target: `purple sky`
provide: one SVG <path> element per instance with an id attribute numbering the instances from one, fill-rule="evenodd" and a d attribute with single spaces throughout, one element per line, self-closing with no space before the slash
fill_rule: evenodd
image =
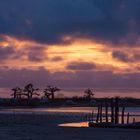
<path id="1" fill-rule="evenodd" d="M 39 87 L 44 87 L 50 84 L 63 88 L 76 89 L 90 88 L 95 89 L 140 89 L 140 15 L 139 0 L 23 0 L 0 0 L 0 88 L 10 89 L 13 87 L 20 86 L 22 87 L 28 83 L 32 83 Z M 137 93 L 137 97 L 140 97 L 139 93 Z M 135 96 L 134 93 L 133 92 L 131 96 Z"/>

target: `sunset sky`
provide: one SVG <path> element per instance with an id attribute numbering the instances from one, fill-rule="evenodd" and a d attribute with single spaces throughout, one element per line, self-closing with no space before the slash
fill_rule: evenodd
<path id="1" fill-rule="evenodd" d="M 0 0 L 0 89 L 9 88 L 17 86 L 22 86 L 30 82 L 34 83 L 37 86 L 42 87 L 49 84 L 55 85 L 65 89 L 66 88 L 72 89 L 81 88 L 116 89 L 140 89 L 140 0 Z"/>

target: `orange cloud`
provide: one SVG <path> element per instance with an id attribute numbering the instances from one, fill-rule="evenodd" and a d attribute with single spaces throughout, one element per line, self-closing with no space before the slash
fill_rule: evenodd
<path id="1" fill-rule="evenodd" d="M 67 40 L 71 42 L 70 44 L 62 45 L 55 45 L 41 44 L 33 41 L 27 40 L 22 40 L 9 36 L 5 35 L 7 36 L 2 36 L 2 41 L 0 42 L 0 46 L 3 47 L 7 47 L 11 46 L 15 49 L 15 53 L 14 56 L 9 58 L 5 59 L 5 63 L 1 64 L 1 66 L 5 66 L 21 68 L 28 68 L 35 69 L 39 67 L 43 67 L 53 72 L 56 71 L 67 71 L 67 69 L 65 69 L 69 63 L 76 62 L 80 62 L 91 63 L 96 64 L 96 68 L 101 71 L 106 70 L 111 70 L 115 72 L 128 72 L 128 70 L 132 72 L 140 70 L 135 68 L 140 62 L 135 62 L 131 63 L 120 61 L 112 56 L 112 52 L 120 50 L 119 48 L 112 47 L 112 45 L 99 43 L 92 40 L 82 38 L 82 39 L 78 38 L 74 38 L 70 36 L 65 36 L 63 40 Z M 121 52 L 127 53 L 132 53 L 132 54 L 136 52 L 139 53 L 140 49 L 138 48 L 133 48 L 130 50 L 131 49 L 126 46 L 125 48 L 124 45 L 121 49 Z"/>

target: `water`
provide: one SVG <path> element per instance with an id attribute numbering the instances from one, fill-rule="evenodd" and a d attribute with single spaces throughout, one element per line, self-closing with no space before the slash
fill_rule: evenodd
<path id="1" fill-rule="evenodd" d="M 88 127 L 88 122 L 79 122 L 77 123 L 68 123 L 60 124 L 57 126 L 64 127 Z"/>
<path id="2" fill-rule="evenodd" d="M 97 108 L 95 107 L 57 107 L 55 108 L 22 108 L 6 109 L 4 108 L 0 110 L 0 113 L 30 113 L 45 114 L 58 114 L 73 115 L 85 115 L 91 113 L 93 110 L 95 115 L 97 114 Z M 136 117 L 140 117 L 140 107 L 127 107 L 125 110 L 126 115 L 129 111 L 130 115 L 131 116 Z M 104 108 L 103 110 L 103 114 L 105 112 Z M 120 107 L 120 112 L 121 114 L 121 110 L 122 110 Z M 110 109 L 109 112 L 110 114 Z"/>
<path id="3" fill-rule="evenodd" d="M 54 107 L 50 108 L 9 108 L 11 109 L 6 108 L 2 108 L 0 109 L 0 113 L 13 113 L 11 112 L 18 113 L 30 113 L 28 112 L 33 113 L 64 113 L 68 114 L 73 113 L 80 114 L 78 113 L 82 114 L 86 114 L 92 112 L 94 109 L 94 113 L 97 113 L 97 108 L 95 107 Z M 125 112 L 129 112 L 130 114 L 131 115 L 140 116 L 140 107 L 127 107 L 125 110 Z M 121 107 L 120 110 L 121 112 Z M 104 109 L 103 110 L 104 112 Z"/>
<path id="4" fill-rule="evenodd" d="M 49 114 L 59 116 L 71 117 L 75 117 L 79 118 L 80 121 L 82 121 L 82 122 L 75 122 L 71 123 L 59 124 L 59 126 L 72 127 L 88 127 L 88 123 L 85 119 L 85 116 L 93 111 L 94 111 L 94 121 L 96 118 L 97 112 L 97 108 L 95 107 L 59 107 L 55 108 L 20 108 L 8 109 L 4 109 L 4 108 L 0 110 L 0 113 L 17 114 Z M 126 114 L 127 115 L 128 111 L 130 114 L 130 122 L 133 122 L 133 118 L 135 118 L 136 122 L 140 122 L 140 107 L 127 107 L 125 111 L 125 124 L 127 120 Z M 121 122 L 121 111 L 122 109 L 120 107 L 120 124 Z M 104 108 L 103 111 L 103 117 L 105 113 L 105 112 Z M 109 113 L 110 115 L 110 111 L 109 109 Z M 103 121 L 105 120 L 104 118 Z M 81 119 L 82 117 L 82 120 Z"/>

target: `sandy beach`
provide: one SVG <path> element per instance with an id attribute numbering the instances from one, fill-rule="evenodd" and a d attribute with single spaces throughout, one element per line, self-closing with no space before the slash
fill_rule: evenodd
<path id="1" fill-rule="evenodd" d="M 64 139 L 71 140 L 92 140 L 90 139 L 97 140 L 105 140 L 103 139 L 112 140 L 139 140 L 140 138 L 140 130 L 136 130 L 114 129 L 104 129 L 86 128 L 66 127 L 59 127 L 58 124 L 65 123 L 82 121 L 80 117 L 72 117 L 55 115 L 41 114 L 0 114 L 0 140 L 46 140 L 44 139 L 53 140 L 66 140 Z"/>

